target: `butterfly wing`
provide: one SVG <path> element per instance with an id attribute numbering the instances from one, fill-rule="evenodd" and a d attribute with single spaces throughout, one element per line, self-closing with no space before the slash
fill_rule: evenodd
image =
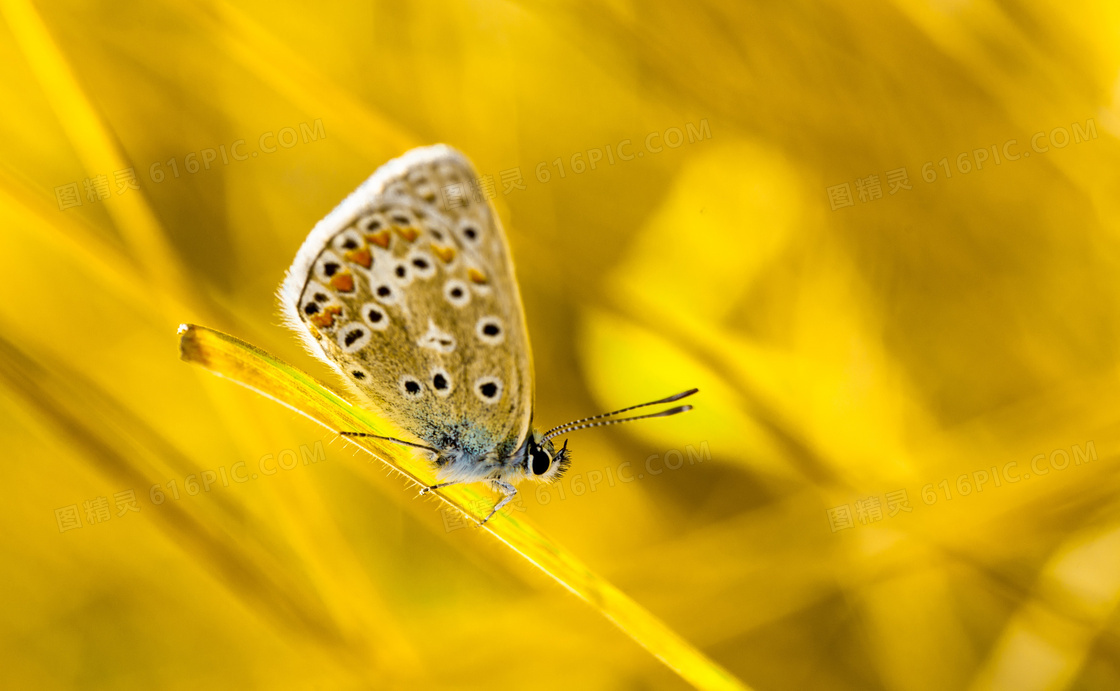
<path id="1" fill-rule="evenodd" d="M 478 194 L 477 177 L 467 158 L 447 145 L 417 148 L 383 166 L 313 229 L 288 272 L 279 294 L 288 324 L 300 334 L 311 352 L 332 365 L 355 391 L 397 425 L 438 449 L 457 449 L 478 457 L 494 450 L 504 459 L 518 447 L 528 434 L 533 400 L 532 362 L 521 301 L 504 232 L 492 205 Z"/>

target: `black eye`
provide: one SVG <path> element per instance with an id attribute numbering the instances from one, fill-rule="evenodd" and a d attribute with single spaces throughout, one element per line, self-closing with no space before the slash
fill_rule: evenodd
<path id="1" fill-rule="evenodd" d="M 543 475 L 548 471 L 552 460 L 546 452 L 538 447 L 531 450 L 532 461 L 531 470 L 536 475 Z"/>

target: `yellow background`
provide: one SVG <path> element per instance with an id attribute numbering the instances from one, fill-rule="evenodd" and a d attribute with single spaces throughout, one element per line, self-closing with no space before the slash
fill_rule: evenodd
<path id="1" fill-rule="evenodd" d="M 249 341 L 337 385 L 279 323 L 273 293 L 309 228 L 383 162 L 414 146 L 443 141 L 462 149 L 492 181 L 522 287 L 537 370 L 537 421 L 543 426 L 700 386 L 689 415 L 575 435 L 571 474 L 545 498 L 527 487 L 524 517 L 753 689 L 1114 689 L 1120 687 L 1120 506 L 1117 502 L 1120 178 L 1120 15 L 1114 2 L 689 3 L 247 3 L 50 2 L 0 1 L 0 142 L 0 445 L 4 450 L 4 529 L 0 536 L 0 684 L 6 688 L 411 688 L 674 689 L 688 685 L 599 613 L 401 479 L 290 410 L 178 360 L 176 325 L 196 321 Z M 188 481 L 238 465 L 259 477 L 188 494 Z M 322 461 L 264 475 L 266 469 L 322 444 Z M 246 159 L 193 164 L 235 142 Z M 111 518 L 91 523 L 85 504 L 105 497 Z M 138 509 L 119 516 L 114 495 L 131 489 Z M 504 191 L 500 173 L 517 168 L 525 188 Z M 886 173 L 903 167 L 910 189 L 891 190 Z M 114 172 L 132 168 L 138 189 L 119 188 Z M 852 201 L 845 207 L 828 190 L 847 183 Z M 108 199 L 84 186 L 106 175 Z M 61 208 L 73 183 L 82 205 Z M 59 522 L 75 506 L 81 528 Z M 887 506 L 904 489 L 909 510 Z"/>

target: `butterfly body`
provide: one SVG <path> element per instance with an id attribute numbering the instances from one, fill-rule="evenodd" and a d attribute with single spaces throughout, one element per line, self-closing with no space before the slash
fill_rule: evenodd
<path id="1" fill-rule="evenodd" d="M 283 316 L 312 353 L 332 366 L 362 400 L 422 443 L 392 439 L 428 451 L 442 485 L 483 480 L 505 495 L 491 515 L 515 494 L 514 483 L 526 479 L 555 481 L 570 464 L 567 448 L 556 450 L 547 435 L 532 429 L 533 367 L 523 310 L 507 242 L 494 209 L 481 195 L 470 194 L 478 178 L 466 157 L 448 146 L 437 145 L 412 150 L 383 166 L 311 230 L 280 288 Z"/>

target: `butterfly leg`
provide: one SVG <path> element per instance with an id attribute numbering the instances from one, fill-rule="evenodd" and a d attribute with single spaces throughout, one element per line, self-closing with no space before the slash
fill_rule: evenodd
<path id="1" fill-rule="evenodd" d="M 491 483 L 494 488 L 502 492 L 504 496 L 498 502 L 487 516 L 480 522 L 480 526 L 485 524 L 491 517 L 505 506 L 517 494 L 517 490 L 514 486 L 507 482 L 498 480 Z"/>
<path id="2" fill-rule="evenodd" d="M 446 482 L 424 487 L 420 490 L 420 494 L 424 495 L 431 491 L 443 488 L 455 484 L 459 484 L 459 481 L 452 481 L 450 482 Z"/>

